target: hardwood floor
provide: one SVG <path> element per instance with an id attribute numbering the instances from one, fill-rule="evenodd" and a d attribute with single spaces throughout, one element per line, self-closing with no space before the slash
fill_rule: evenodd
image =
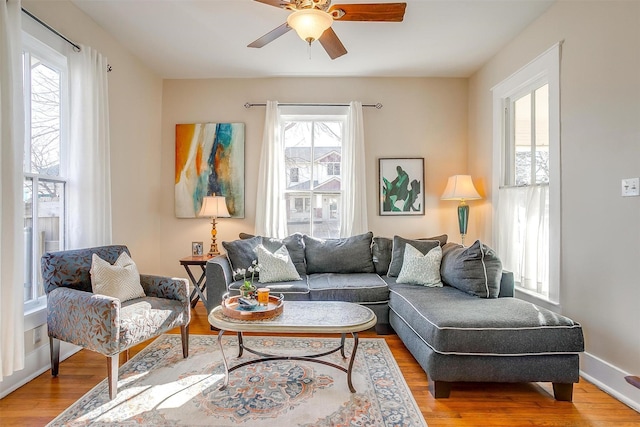
<path id="1" fill-rule="evenodd" d="M 452 426 L 564 426 L 640 426 L 640 414 L 621 403 L 584 380 L 574 386 L 574 403 L 554 401 L 551 386 L 545 383 L 519 384 L 461 384 L 453 386 L 450 399 L 434 400 L 428 390 L 426 375 L 396 335 L 386 335 L 385 338 L 397 361 L 429 427 Z M 106 377 L 106 358 L 96 353 L 83 350 L 61 363 L 59 377 L 52 378 L 49 370 L 0 401 L 0 426 L 42 426 L 46 424 Z M 192 314 L 190 334 L 212 334 L 207 321 L 204 306 L 199 302 Z M 130 357 L 140 351 L 145 345 L 140 345 L 130 350 Z M 376 337 L 375 332 L 366 331 L 360 337 Z"/>

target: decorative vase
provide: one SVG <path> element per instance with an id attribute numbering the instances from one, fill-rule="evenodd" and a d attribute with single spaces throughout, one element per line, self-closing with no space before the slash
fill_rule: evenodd
<path id="1" fill-rule="evenodd" d="M 257 287 L 252 284 L 251 283 L 250 287 L 242 286 L 240 288 L 240 293 L 243 298 L 252 299 L 256 299 L 256 293 Z"/>

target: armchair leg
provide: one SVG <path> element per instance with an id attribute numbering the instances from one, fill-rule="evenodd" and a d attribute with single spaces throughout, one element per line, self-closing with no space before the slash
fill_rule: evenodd
<path id="1" fill-rule="evenodd" d="M 117 394 L 118 371 L 119 365 L 119 354 L 115 354 L 117 355 L 107 357 L 108 383 L 109 392 L 109 396 L 111 400 L 115 398 Z"/>
<path id="2" fill-rule="evenodd" d="M 183 358 L 187 358 L 189 354 L 189 325 L 185 325 L 181 326 L 181 336 L 182 344 Z"/>
<path id="3" fill-rule="evenodd" d="M 51 369 L 51 373 L 54 377 L 58 375 L 59 369 L 59 362 L 60 344 L 60 340 L 49 336 L 50 349 Z"/>

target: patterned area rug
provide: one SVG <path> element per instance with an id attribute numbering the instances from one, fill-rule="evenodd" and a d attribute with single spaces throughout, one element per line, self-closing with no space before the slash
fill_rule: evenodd
<path id="1" fill-rule="evenodd" d="M 352 379 L 356 394 L 348 390 L 346 373 L 323 364 L 294 360 L 269 361 L 248 365 L 231 372 L 229 386 L 223 391 L 219 390 L 223 380 L 223 366 L 216 335 L 190 335 L 190 357 L 183 359 L 179 335 L 162 335 L 120 368 L 117 398 L 109 402 L 107 379 L 103 381 L 51 422 L 49 426 L 119 425 L 172 426 L 275 426 L 360 426 L 414 426 L 427 425 L 384 339 L 378 338 L 360 338 Z M 321 353 L 335 347 L 340 339 L 318 338 L 244 337 L 244 345 L 255 350 L 273 354 L 300 355 Z M 222 341 L 230 367 L 255 357 L 246 351 L 241 358 L 237 357 L 237 340 L 235 336 L 225 336 Z M 347 363 L 338 352 L 322 358 L 347 368 Z M 346 348 L 350 352 L 353 340 L 348 337 Z"/>

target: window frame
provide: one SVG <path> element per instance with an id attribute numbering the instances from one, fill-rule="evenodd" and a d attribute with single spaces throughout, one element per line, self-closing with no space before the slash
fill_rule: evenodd
<path id="1" fill-rule="evenodd" d="M 497 212 L 499 200 L 499 188 L 508 184 L 513 171 L 508 165 L 515 154 L 515 147 L 506 148 L 510 138 L 509 133 L 513 128 L 509 115 L 508 101 L 545 84 L 549 84 L 549 183 L 540 185 L 549 185 L 549 297 L 516 286 L 516 296 L 520 298 L 561 312 L 561 291 L 560 287 L 561 269 L 561 232 L 560 228 L 561 214 L 560 111 L 560 73 L 561 43 L 557 43 L 539 56 L 506 79 L 492 88 L 493 100 L 493 190 L 492 195 L 493 217 L 493 237 L 496 242 L 499 226 Z"/>
<path id="2" fill-rule="evenodd" d="M 322 106 L 284 106 L 280 108 L 279 115 L 280 123 L 284 124 L 281 128 L 284 154 L 287 150 L 284 146 L 285 134 L 284 122 L 340 122 L 343 130 L 341 144 L 341 148 L 345 138 L 345 132 L 347 128 L 347 123 L 348 107 Z M 308 197 L 311 201 L 309 208 L 309 235 L 314 236 L 314 198 L 325 195 L 336 195 L 342 200 L 344 192 L 342 188 L 338 191 L 314 191 L 313 187 L 308 190 L 289 190 L 285 188 L 284 195 L 289 194 L 292 198 L 303 197 Z M 310 187 L 312 187 L 314 177 L 316 173 L 313 159 L 312 157 L 310 168 L 311 174 L 310 181 Z M 331 175 L 332 179 L 336 178 L 341 179 L 341 175 Z M 342 170 L 342 156 L 341 154 L 340 171 Z M 339 238 L 339 226 L 338 228 L 338 235 L 332 237 Z M 326 173 L 326 164 L 322 163 Z M 313 134 L 313 127 L 311 131 Z M 286 156 L 284 160 L 286 162 Z"/>
<path id="3" fill-rule="evenodd" d="M 60 221 L 60 250 L 66 249 L 68 218 L 68 207 L 67 203 L 68 193 L 68 168 L 69 116 L 69 107 L 70 97 L 68 60 L 66 46 L 54 38 L 52 39 L 46 35 L 36 37 L 28 32 L 29 25 L 25 25 L 22 32 L 23 72 L 23 90 L 25 113 L 25 130 L 23 147 L 27 152 L 27 147 L 31 142 L 31 71 L 29 65 L 31 56 L 35 56 L 47 66 L 57 71 L 60 75 L 60 160 L 58 176 L 44 175 L 30 170 L 26 172 L 25 165 L 31 162 L 30 158 L 25 158 L 23 164 L 23 181 L 32 180 L 32 220 L 34 225 L 30 243 L 32 248 L 31 265 L 25 265 L 25 270 L 29 267 L 34 283 L 32 290 L 32 298 L 24 302 L 25 322 L 35 313 L 46 308 L 46 294 L 37 297 L 38 289 L 42 285 L 40 275 L 40 264 L 37 226 L 38 210 L 38 188 L 41 182 L 51 182 L 55 184 L 62 184 L 64 188 L 61 201 L 63 212 Z M 29 323 L 40 323 L 32 318 Z M 19 285 L 24 288 L 24 282 Z"/>

